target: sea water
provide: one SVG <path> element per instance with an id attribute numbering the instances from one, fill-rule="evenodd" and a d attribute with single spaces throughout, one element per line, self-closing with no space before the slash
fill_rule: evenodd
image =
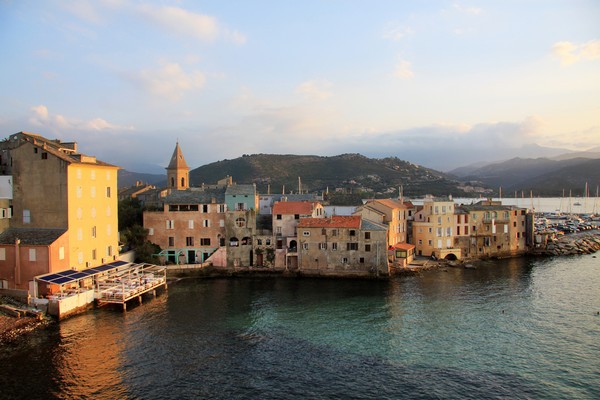
<path id="1" fill-rule="evenodd" d="M 0 351 L 0 398 L 179 399 L 325 399 L 556 398 L 600 398 L 600 258 L 588 255 L 545 259 L 526 258 L 483 262 L 475 269 L 450 268 L 387 281 L 294 279 L 277 278 L 209 279 L 184 279 L 170 283 L 168 293 L 124 311 L 112 307 L 94 310 L 27 335 Z"/>

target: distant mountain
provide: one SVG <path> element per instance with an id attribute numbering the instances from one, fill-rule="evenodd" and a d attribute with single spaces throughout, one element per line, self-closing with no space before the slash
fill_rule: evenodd
<path id="1" fill-rule="evenodd" d="M 563 190 L 571 190 L 575 193 L 582 192 L 586 182 L 594 187 L 600 183 L 600 159 L 580 158 L 567 158 L 559 160 L 544 158 L 528 159 L 516 158 L 503 162 L 486 165 L 482 167 L 469 170 L 467 175 L 459 177 L 464 181 L 478 181 L 497 190 L 502 187 L 505 192 L 516 191 L 528 191 L 532 190 L 539 195 L 561 195 Z"/>
<path id="2" fill-rule="evenodd" d="M 162 186 L 166 185 L 166 173 L 162 175 L 143 173 L 133 172 L 125 170 L 118 170 L 118 185 L 119 189 L 134 186 L 137 181 L 153 185 Z"/>
<path id="3" fill-rule="evenodd" d="M 190 171 L 190 181 L 192 185 L 210 184 L 229 175 L 238 183 L 255 183 L 260 193 L 267 193 L 270 187 L 271 193 L 281 193 L 284 188 L 286 192 L 297 192 L 300 178 L 302 190 L 312 192 L 328 190 L 332 192 L 338 188 L 353 192 L 372 191 L 374 196 L 397 196 L 401 185 L 406 195 L 416 196 L 430 193 L 436 195 L 467 195 L 458 182 L 452 179 L 446 174 L 395 158 L 372 159 L 358 154 L 346 154 L 330 157 L 307 155 L 284 155 L 256 154 L 247 155 L 231 160 L 225 160 L 202 166 Z"/>
<path id="4" fill-rule="evenodd" d="M 577 158 L 600 159 L 600 147 L 599 147 L 585 151 L 577 152 L 565 153 L 551 158 L 554 160 L 558 160 L 558 161 L 571 159 L 573 158 Z"/>

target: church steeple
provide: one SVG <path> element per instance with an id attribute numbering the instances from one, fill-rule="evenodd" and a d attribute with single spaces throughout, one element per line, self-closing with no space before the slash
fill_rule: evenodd
<path id="1" fill-rule="evenodd" d="M 177 143 L 168 167 L 166 168 L 167 172 L 168 188 L 174 190 L 186 190 L 189 186 L 189 168 L 186 162 L 178 142 Z"/>

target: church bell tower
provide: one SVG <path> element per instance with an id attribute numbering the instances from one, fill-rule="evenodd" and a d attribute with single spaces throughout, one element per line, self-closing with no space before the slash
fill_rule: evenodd
<path id="1" fill-rule="evenodd" d="M 166 169 L 167 171 L 168 189 L 175 190 L 184 190 L 189 188 L 189 168 L 186 162 L 178 142 L 177 141 L 176 146 L 168 167 Z"/>

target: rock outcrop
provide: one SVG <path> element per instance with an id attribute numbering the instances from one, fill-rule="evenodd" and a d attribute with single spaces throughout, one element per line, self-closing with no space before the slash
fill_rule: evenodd
<path id="1" fill-rule="evenodd" d="M 566 235 L 548 242 L 545 248 L 537 249 L 535 253 L 541 255 L 558 256 L 567 255 L 590 254 L 600 250 L 600 233 L 595 232 L 593 233 L 583 233 L 570 235 Z"/>

